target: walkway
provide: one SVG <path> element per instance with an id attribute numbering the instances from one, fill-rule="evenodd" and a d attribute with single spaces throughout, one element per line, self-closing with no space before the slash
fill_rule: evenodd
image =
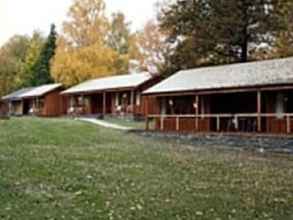
<path id="1" fill-rule="evenodd" d="M 106 122 L 102 120 L 86 118 L 80 118 L 76 119 L 78 120 L 90 123 L 101 126 L 106 128 L 117 129 L 115 130 L 129 131 L 134 129 L 130 127 L 121 126 L 116 124 L 111 124 L 113 123 Z"/>

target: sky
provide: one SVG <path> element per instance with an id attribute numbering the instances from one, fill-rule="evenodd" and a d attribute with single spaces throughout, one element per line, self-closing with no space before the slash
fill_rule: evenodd
<path id="1" fill-rule="evenodd" d="M 9 38 L 16 34 L 31 34 L 35 30 L 39 30 L 47 34 L 51 23 L 55 23 L 60 31 L 62 22 L 64 21 L 69 8 L 73 0 L 0 0 L 0 46 L 4 44 Z M 121 11 L 125 13 L 127 20 L 131 22 L 133 30 L 142 28 L 145 22 L 149 19 L 155 17 L 155 4 L 158 0 L 105 0 L 107 7 L 107 14 L 117 11 Z"/>

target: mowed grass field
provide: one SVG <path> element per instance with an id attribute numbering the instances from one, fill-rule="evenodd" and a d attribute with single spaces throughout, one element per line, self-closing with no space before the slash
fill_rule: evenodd
<path id="1" fill-rule="evenodd" d="M 293 219 L 293 156 L 256 154 L 246 152 L 222 150 L 215 148 L 194 148 L 173 143 L 158 141 L 116 131 L 101 128 L 85 123 L 63 119 L 41 119 L 25 118 L 6 121 L 0 121 L 0 219 L 34 219 L 38 220 L 45 219 L 94 219 L 153 220 L 157 219 L 176 220 L 204 219 L 211 220 L 244 219 L 264 219 L 289 220 Z"/>

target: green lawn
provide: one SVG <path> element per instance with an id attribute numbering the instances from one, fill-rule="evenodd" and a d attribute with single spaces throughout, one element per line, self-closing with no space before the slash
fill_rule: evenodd
<path id="1" fill-rule="evenodd" d="M 293 219 L 293 157 L 266 155 L 258 155 L 246 152 L 218 150 L 214 148 L 196 148 L 157 141 L 115 131 L 99 128 L 85 123 L 63 119 L 57 120 L 34 119 L 26 118 L 0 122 L 0 219 L 24 220 L 61 219 L 95 219 L 150 220 L 163 219 L 167 220 L 194 219 L 221 220 L 236 219 L 264 219 L 289 220 Z"/>

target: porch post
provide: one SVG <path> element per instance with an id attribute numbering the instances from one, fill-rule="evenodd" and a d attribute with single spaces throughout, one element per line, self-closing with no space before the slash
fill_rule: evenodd
<path id="1" fill-rule="evenodd" d="M 40 114 L 39 110 L 40 112 L 39 105 L 39 97 L 36 98 L 36 103 L 35 110 L 33 111 L 37 111 L 37 114 Z"/>
<path id="2" fill-rule="evenodd" d="M 150 117 L 146 116 L 146 128 L 145 126 L 146 131 L 149 131 L 149 118 Z"/>
<path id="3" fill-rule="evenodd" d="M 262 127 L 261 122 L 262 121 L 261 118 L 261 111 L 262 113 L 261 104 L 261 91 L 258 91 L 257 94 L 257 131 L 260 132 L 262 131 Z"/>
<path id="4" fill-rule="evenodd" d="M 164 116 L 161 115 L 160 124 L 160 130 L 163 131 L 164 131 Z"/>
<path id="5" fill-rule="evenodd" d="M 13 111 L 13 109 L 11 101 L 10 100 L 8 104 L 9 112 L 10 117 L 11 116 Z"/>
<path id="6" fill-rule="evenodd" d="M 38 98 L 33 98 L 33 102 L 32 111 L 32 115 L 36 115 L 36 111 L 35 113 L 36 109 L 36 104 L 37 106 L 36 101 L 37 103 L 36 99 Z"/>
<path id="7" fill-rule="evenodd" d="M 164 131 L 164 118 L 166 114 L 166 103 L 167 105 L 166 101 L 167 102 L 166 98 L 162 98 L 164 99 L 161 99 L 161 105 L 160 120 L 160 130 L 163 131 Z"/>
<path id="8" fill-rule="evenodd" d="M 289 115 L 287 117 L 287 133 L 290 134 L 291 132 L 291 119 Z"/>
<path id="9" fill-rule="evenodd" d="M 103 92 L 103 118 L 106 114 L 106 92 Z"/>
<path id="10" fill-rule="evenodd" d="M 195 127 L 196 131 L 199 131 L 199 117 L 198 119 L 199 113 L 199 97 L 197 94 L 195 97 L 195 107 L 194 105 L 195 109 Z"/>
<path id="11" fill-rule="evenodd" d="M 132 111 L 132 113 L 135 113 L 134 110 L 135 112 L 135 108 L 134 103 L 135 103 L 134 99 L 135 97 L 134 90 L 132 90 L 131 93 L 131 98 L 130 103 Z"/>
<path id="12" fill-rule="evenodd" d="M 176 117 L 176 131 L 179 131 L 180 129 L 180 118 L 178 117 Z"/>
<path id="13" fill-rule="evenodd" d="M 219 114 L 216 118 L 217 120 L 217 131 L 218 133 L 221 129 L 221 123 L 220 125 L 221 122 Z"/>

